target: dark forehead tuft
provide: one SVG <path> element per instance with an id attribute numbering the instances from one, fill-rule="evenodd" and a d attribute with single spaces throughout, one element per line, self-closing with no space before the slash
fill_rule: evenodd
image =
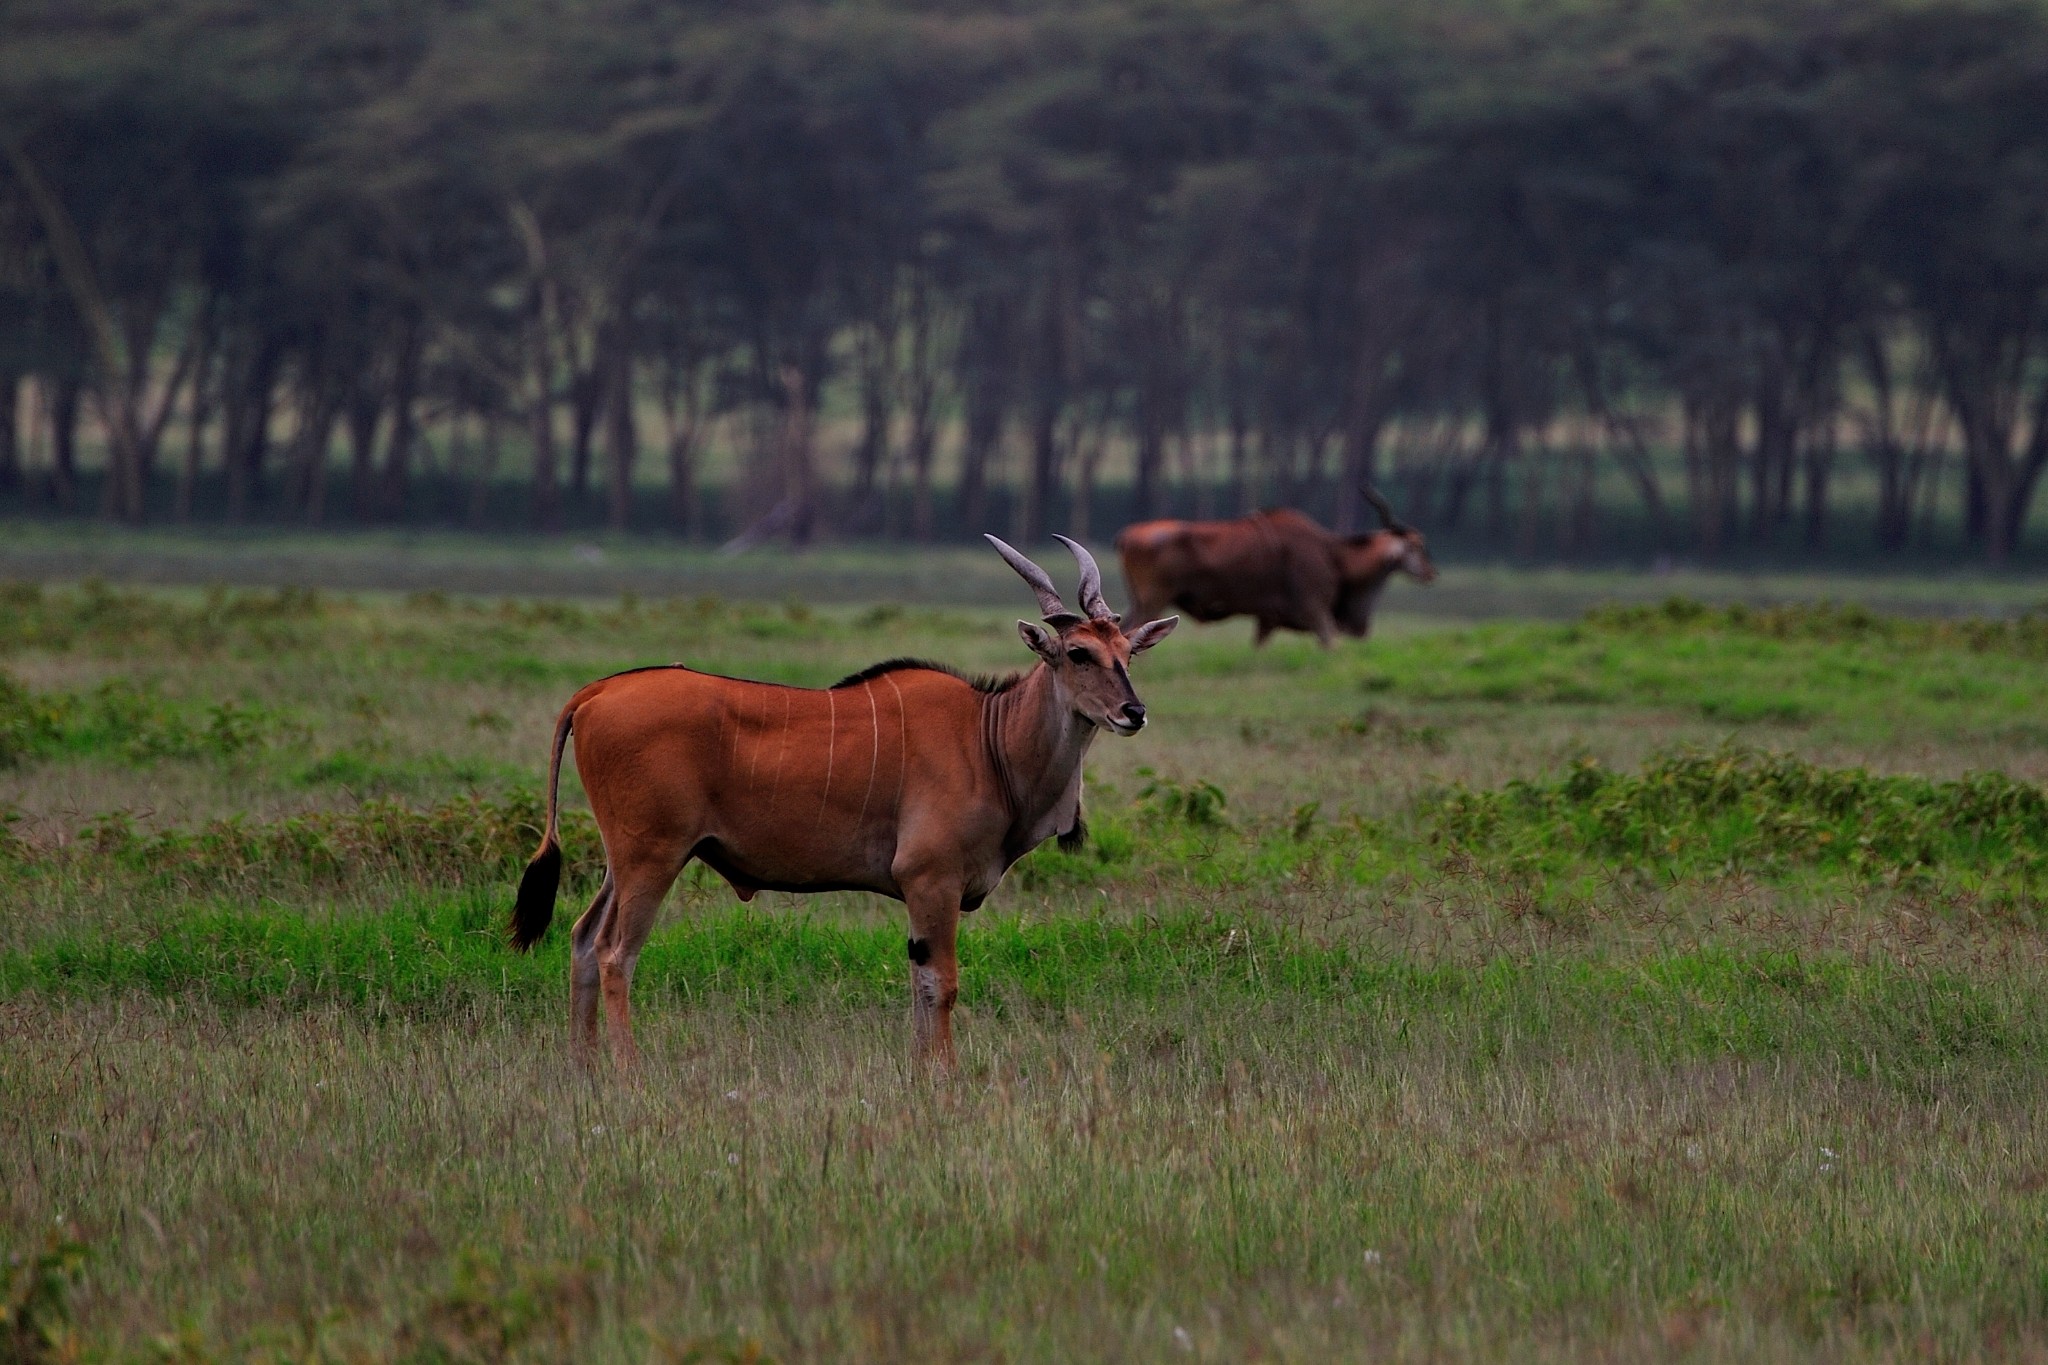
<path id="1" fill-rule="evenodd" d="M 1070 627 L 1064 634 L 1064 638 L 1071 640 L 1084 636 L 1093 638 L 1106 645 L 1111 645 L 1123 639 L 1121 630 L 1117 623 L 1105 620 L 1088 620 Z"/>

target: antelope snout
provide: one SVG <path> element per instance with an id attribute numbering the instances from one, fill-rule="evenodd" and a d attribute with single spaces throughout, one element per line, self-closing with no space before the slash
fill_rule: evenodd
<path id="1" fill-rule="evenodd" d="M 1122 719 L 1134 729 L 1142 728 L 1146 720 L 1147 712 L 1146 708 L 1141 702 L 1133 701 L 1122 706 Z"/>

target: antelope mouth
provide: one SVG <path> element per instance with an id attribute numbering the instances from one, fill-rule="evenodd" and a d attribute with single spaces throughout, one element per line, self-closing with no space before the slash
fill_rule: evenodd
<path id="1" fill-rule="evenodd" d="M 1101 724 L 1115 734 L 1121 737 L 1128 737 L 1136 734 L 1144 727 L 1145 721 L 1132 722 L 1112 717 L 1105 717 Z"/>

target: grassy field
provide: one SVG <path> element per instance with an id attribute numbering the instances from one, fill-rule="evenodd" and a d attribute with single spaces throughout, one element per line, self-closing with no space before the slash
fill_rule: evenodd
<path id="1" fill-rule="evenodd" d="M 0 516 L 0 580 L 78 581 L 90 578 L 178 587 L 300 585 L 352 591 L 667 597 L 714 593 L 737 599 L 843 604 L 886 602 L 1013 608 L 1018 582 L 978 541 L 915 549 L 899 544 L 825 542 L 799 554 L 771 546 L 739 558 L 659 534 L 491 532 L 469 533 L 438 529 L 322 530 L 210 526 L 110 530 L 102 524 Z M 1648 554 L 1598 568 L 1538 566 L 1515 562 L 1474 531 L 1461 554 L 1445 555 L 1444 573 L 1426 594 L 1402 584 L 1389 593 L 1390 604 L 1437 619 L 1572 618 L 1598 603 L 1653 602 L 1675 595 L 1713 602 L 1796 602 L 1827 599 L 1909 614 L 2012 616 L 2043 605 L 2048 592 L 2038 574 L 1989 572 L 1967 556 L 1844 554 L 1817 570 L 1810 556 L 1792 559 L 1752 551 L 1735 570 L 1669 560 L 1653 571 Z M 1113 554 L 1098 542 L 1114 601 L 1124 602 Z"/>
<path id="2" fill-rule="evenodd" d="M 637 976 L 644 1075 L 636 1085 L 580 1074 L 567 1058 L 564 935 L 519 958 L 499 942 L 512 882 L 534 840 L 547 736 L 561 699 L 590 676 L 653 661 L 818 685 L 886 655 L 923 654 L 977 670 L 1021 665 L 1012 605 L 913 606 L 646 596 L 597 602 L 88 587 L 7 589 L 0 609 L 0 1245 L 10 1252 L 0 1359 L 621 1360 L 2039 1359 L 2048 1347 L 2048 625 L 2011 584 L 1984 589 L 1979 617 L 1879 615 L 1863 607 L 1614 605 L 1550 620 L 1388 617 L 1370 645 L 1248 647 L 1248 629 L 1182 630 L 1137 669 L 1154 725 L 1094 750 L 1087 848 L 1033 854 L 963 933 L 962 1075 L 937 1085 L 910 1077 L 901 907 L 860 896 L 762 896 L 745 909 L 710 875 L 687 874 Z M 599 856 L 587 816 L 569 818 L 570 901 L 592 887 Z M 1895 597 L 1941 605 L 1937 585 L 1900 585 Z"/>

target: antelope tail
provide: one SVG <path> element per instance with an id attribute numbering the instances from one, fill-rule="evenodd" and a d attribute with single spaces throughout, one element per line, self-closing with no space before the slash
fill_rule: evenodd
<path id="1" fill-rule="evenodd" d="M 575 707 L 573 702 L 562 711 L 554 733 L 547 785 L 546 819 L 542 842 L 522 875 L 509 926 L 511 944 L 517 951 L 525 952 L 544 936 L 551 922 L 561 874 L 563 859 L 558 837 L 558 781 L 562 758 L 573 724 Z"/>

